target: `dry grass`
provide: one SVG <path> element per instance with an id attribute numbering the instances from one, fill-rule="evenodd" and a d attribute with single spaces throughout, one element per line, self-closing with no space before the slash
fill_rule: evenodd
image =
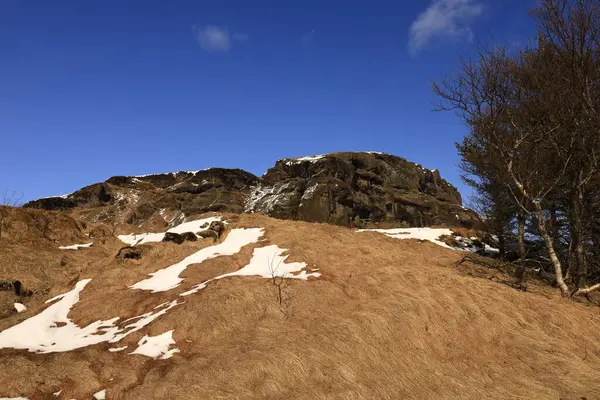
<path id="1" fill-rule="evenodd" d="M 173 263 L 203 246 L 210 245 L 210 240 L 180 245 L 155 243 L 142 260 L 119 263 L 113 258 L 120 244 L 109 240 L 95 248 L 69 253 L 68 268 L 33 274 L 26 270 L 37 258 L 41 265 L 53 266 L 63 254 L 51 247 L 36 255 L 25 245 L 13 244 L 7 249 L 11 263 L 0 263 L 0 273 L 31 275 L 50 288 L 46 295 L 31 299 L 29 311 L 0 320 L 0 330 L 42 310 L 42 300 L 71 289 L 74 276 L 93 278 L 70 315 L 79 324 L 118 315 L 125 318 L 143 313 L 210 277 L 239 268 L 248 262 L 254 247 L 273 244 L 289 249 L 290 261 L 303 261 L 320 269 L 324 276 L 307 282 L 295 281 L 286 289 L 290 300 L 283 310 L 269 279 L 238 277 L 215 281 L 142 331 L 123 339 L 131 351 L 144 334 L 157 335 L 174 328 L 173 336 L 181 352 L 167 360 L 154 360 L 141 356 L 107 352 L 109 344 L 100 344 L 71 352 L 41 355 L 6 349 L 0 350 L 0 363 L 11 368 L 0 368 L 0 396 L 28 395 L 31 399 L 52 398 L 50 394 L 62 389 L 64 398 L 90 398 L 91 394 L 106 387 L 109 399 L 538 399 L 600 399 L 600 364 L 598 308 L 561 299 L 556 291 L 541 286 L 526 294 L 487 279 L 469 266 L 455 267 L 460 254 L 432 244 L 409 240 L 395 240 L 376 233 L 358 233 L 350 229 L 322 224 L 274 220 L 260 215 L 243 215 L 231 218 L 233 227 L 265 227 L 267 240 L 245 248 L 235 256 L 217 258 L 189 268 L 181 275 L 185 279 L 180 288 L 160 294 L 129 290 L 125 287 L 144 278 L 146 274 Z"/>

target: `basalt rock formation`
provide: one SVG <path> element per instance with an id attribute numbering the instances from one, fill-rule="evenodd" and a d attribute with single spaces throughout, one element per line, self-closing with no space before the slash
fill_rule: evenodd
<path id="1" fill-rule="evenodd" d="M 323 155 L 280 160 L 260 178 L 244 170 L 215 168 L 199 171 L 189 171 L 139 176 L 115 176 L 104 182 L 85 187 L 69 195 L 31 201 L 24 206 L 52 210 L 95 210 L 86 215 L 96 221 L 119 221 L 123 223 L 142 224 L 154 218 L 174 226 L 187 216 L 211 211 L 230 212 L 259 212 L 278 218 L 323 222 L 346 226 L 366 227 L 375 225 L 402 226 L 460 225 L 469 227 L 477 223 L 478 219 L 475 213 L 463 207 L 460 192 L 442 178 L 437 170 L 429 170 L 400 157 L 381 153 L 345 152 Z"/>

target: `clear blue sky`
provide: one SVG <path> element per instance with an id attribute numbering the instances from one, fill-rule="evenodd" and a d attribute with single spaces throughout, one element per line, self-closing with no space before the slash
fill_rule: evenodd
<path id="1" fill-rule="evenodd" d="M 114 175 L 129 175 L 220 167 L 241 168 L 261 176 L 279 158 L 343 151 L 381 151 L 401 156 L 431 169 L 436 168 L 465 194 L 470 192 L 460 182 L 454 145 L 466 129 L 452 113 L 434 113 L 430 82 L 456 66 L 459 56 L 472 53 L 478 42 L 521 43 L 534 29 L 526 13 L 534 0 L 335 1 L 325 0 L 220 0 L 138 1 L 116 0 L 1 0 L 0 11 L 0 188 L 24 192 L 25 200 L 66 193 Z"/>

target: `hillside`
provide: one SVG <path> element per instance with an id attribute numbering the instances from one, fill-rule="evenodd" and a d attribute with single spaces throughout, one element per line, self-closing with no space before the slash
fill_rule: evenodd
<path id="1" fill-rule="evenodd" d="M 179 243 L 161 242 L 166 227 L 153 226 L 145 236 L 139 227 L 123 226 L 113 233 L 107 225 L 78 221 L 76 211 L 70 214 L 29 209 L 9 209 L 9 222 L 1 241 L 0 276 L 19 281 L 32 293 L 0 291 L 2 312 L 0 320 L 0 363 L 11 368 L 0 368 L 0 396 L 34 399 L 58 398 L 155 399 L 429 399 L 599 399 L 600 335 L 597 307 L 561 299 L 557 290 L 531 280 L 525 293 L 500 282 L 513 279 L 496 270 L 458 262 L 464 254 L 428 241 L 404 240 L 377 232 L 324 224 L 274 219 L 260 214 L 215 213 L 192 217 L 177 228 L 194 231 L 214 220 L 228 221 L 226 233 L 216 244 L 211 238 Z M 116 258 L 124 242 L 137 243 L 140 259 Z M 22 303 L 27 309 L 18 313 L 12 303 Z M 67 246 L 91 243 L 73 251 Z M 46 218 L 47 226 L 34 222 Z"/>
<path id="2" fill-rule="evenodd" d="M 205 212 L 259 212 L 276 218 L 330 223 L 345 226 L 369 227 L 383 224 L 388 227 L 414 227 L 436 225 L 454 225 L 473 226 L 479 218 L 471 211 L 463 207 L 458 190 L 441 178 L 439 171 L 426 169 L 419 165 L 394 155 L 370 152 L 343 152 L 322 155 L 280 160 L 261 177 L 238 169 L 211 168 L 206 170 L 133 176 L 116 176 L 65 195 L 30 201 L 24 207 L 51 210 L 80 210 L 80 216 L 91 222 L 106 221 L 139 225 L 155 219 L 162 220 L 167 213 L 172 219 Z"/>

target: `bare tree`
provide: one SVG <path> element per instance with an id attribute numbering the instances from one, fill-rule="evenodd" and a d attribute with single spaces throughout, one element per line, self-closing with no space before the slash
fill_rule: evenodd
<path id="1" fill-rule="evenodd" d="M 596 0 L 542 0 L 531 13 L 538 25 L 537 44 L 511 53 L 501 47 L 482 49 L 475 60 L 465 60 L 456 74 L 434 85 L 433 89 L 442 99 L 439 109 L 456 111 L 471 129 L 461 145 L 465 150 L 478 149 L 489 163 L 480 163 L 484 173 L 475 169 L 475 174 L 503 187 L 519 210 L 519 238 L 523 237 L 526 216 L 530 215 L 537 223 L 537 233 L 543 240 L 554 269 L 556 282 L 564 297 L 571 294 L 564 278 L 563 261 L 558 250 L 561 245 L 559 215 L 566 220 L 570 228 L 567 276 L 574 275 L 577 288 L 573 293 L 580 294 L 599 289 L 600 285 L 586 286 L 588 271 L 585 247 L 591 240 L 584 224 L 590 189 L 599 172 L 598 154 L 600 150 L 600 115 L 597 109 L 600 103 L 600 87 L 597 83 L 600 78 L 600 3 Z M 519 242 L 519 253 L 524 254 L 524 242 Z M 468 165 L 474 162 L 461 154 Z"/>
<path id="2" fill-rule="evenodd" d="M 7 222 L 9 215 L 10 211 L 10 207 L 19 207 L 22 205 L 23 193 L 18 194 L 16 191 L 9 192 L 6 188 L 1 199 L 0 206 L 0 238 L 2 237 L 4 228 Z"/>
<path id="3" fill-rule="evenodd" d="M 289 311 L 291 296 L 285 290 L 290 286 L 291 278 L 288 273 L 283 273 L 280 271 L 280 267 L 283 260 L 281 257 L 277 263 L 275 261 L 275 256 L 267 261 L 270 280 L 276 291 L 276 297 L 280 308 L 287 318 Z"/>

